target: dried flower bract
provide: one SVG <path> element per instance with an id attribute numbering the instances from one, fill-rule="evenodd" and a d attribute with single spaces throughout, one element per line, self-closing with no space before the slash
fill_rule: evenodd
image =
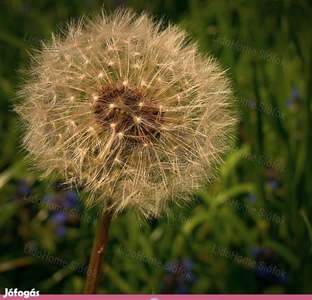
<path id="1" fill-rule="evenodd" d="M 24 85 L 19 91 L 22 101 L 15 108 L 21 117 L 25 133 L 23 142 L 35 167 L 44 171 L 43 176 L 58 174 L 64 177 L 65 183 L 83 185 L 90 194 L 87 205 L 101 204 L 104 209 L 112 209 L 116 213 L 127 207 L 132 207 L 147 217 L 159 216 L 172 200 L 189 200 L 189 195 L 215 177 L 216 167 L 221 161 L 220 156 L 226 149 L 235 120 L 230 110 L 232 92 L 224 71 L 213 58 L 200 55 L 196 45 L 188 40 L 185 32 L 172 25 L 165 28 L 161 22 L 155 22 L 145 13 L 138 15 L 129 10 L 120 9 L 110 15 L 103 13 L 98 17 L 80 21 L 76 24 L 69 23 L 67 30 L 60 36 L 53 34 L 51 44 L 46 44 L 35 54 Z"/>

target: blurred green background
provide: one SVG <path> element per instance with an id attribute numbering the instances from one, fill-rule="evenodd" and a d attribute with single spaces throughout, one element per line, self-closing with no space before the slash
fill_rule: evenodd
<path id="1" fill-rule="evenodd" d="M 109 11 L 120 5 L 131 7 L 136 11 L 147 10 L 168 22 L 175 22 L 187 30 L 192 38 L 198 41 L 201 52 L 213 54 L 227 70 L 236 92 L 235 107 L 241 114 L 236 143 L 224 159 L 226 163 L 220 169 L 220 180 L 207 187 L 202 193 L 195 195 L 193 204 L 187 207 L 173 206 L 167 217 L 140 225 L 132 211 L 125 211 L 113 221 L 101 279 L 98 289 L 100 293 L 312 293 L 312 219 L 311 110 L 312 88 L 312 26 L 311 22 L 312 6 L 310 1 L 158 0 L 104 1 L 105 10 Z M 12 110 L 12 105 L 18 101 L 15 91 L 22 79 L 17 70 L 26 69 L 31 48 L 40 48 L 41 41 L 50 39 L 50 33 L 61 28 L 66 20 L 101 10 L 103 1 L 92 0 L 78 1 L 69 0 L 55 1 L 2 0 L 0 6 L 0 248 L 0 293 L 4 293 L 4 288 L 35 289 L 42 293 L 82 293 L 94 232 L 95 209 L 85 212 L 80 200 L 85 197 L 73 191 L 60 191 L 56 183 L 38 180 L 39 174 L 29 172 L 20 145 L 17 116 Z"/>

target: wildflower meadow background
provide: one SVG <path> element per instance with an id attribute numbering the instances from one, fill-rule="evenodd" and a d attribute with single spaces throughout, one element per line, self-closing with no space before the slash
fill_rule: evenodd
<path id="1" fill-rule="evenodd" d="M 312 5 L 307 1 L 236 1 L 214 0 L 100 1 L 39 1 L 3 0 L 0 5 L 0 244 L 0 294 L 6 287 L 29 291 L 34 288 L 41 293 L 82 293 L 98 214 L 97 209 L 84 210 L 83 200 L 86 196 L 82 191 L 62 190 L 59 182 L 39 181 L 39 174 L 29 172 L 22 150 L 17 116 L 11 107 L 18 102 L 16 90 L 21 81 L 19 70 L 26 70 L 30 54 L 41 46 L 42 41 L 49 40 L 51 31 L 59 31 L 68 19 L 99 12 L 102 7 L 110 11 L 120 4 L 138 11 L 147 10 L 160 19 L 178 24 L 189 32 L 190 38 L 198 41 L 201 52 L 214 55 L 227 70 L 235 91 L 235 107 L 241 118 L 236 134 L 236 143 L 230 148 L 219 171 L 219 179 L 195 196 L 192 204 L 187 207 L 172 206 L 166 218 L 140 223 L 133 212 L 126 210 L 113 220 L 98 293 L 312 293 L 312 184 L 311 142 L 312 56 L 312 37 L 310 20 Z"/>

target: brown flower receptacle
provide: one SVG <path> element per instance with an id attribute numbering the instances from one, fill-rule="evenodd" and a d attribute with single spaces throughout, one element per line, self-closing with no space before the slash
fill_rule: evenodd
<path id="1" fill-rule="evenodd" d="M 163 115 L 160 108 L 154 103 L 155 99 L 147 97 L 147 93 L 141 90 L 133 90 L 124 86 L 120 87 L 104 87 L 95 101 L 93 105 L 92 111 L 98 124 L 103 127 L 103 131 L 112 130 L 112 133 L 117 135 L 131 143 L 139 143 L 143 146 L 153 139 L 159 137 L 160 133 L 162 129 Z"/>

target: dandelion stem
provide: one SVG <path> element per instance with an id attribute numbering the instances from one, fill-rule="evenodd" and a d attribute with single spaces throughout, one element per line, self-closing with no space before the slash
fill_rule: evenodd
<path id="1" fill-rule="evenodd" d="M 96 292 L 101 273 L 101 268 L 104 254 L 106 249 L 108 238 L 110 225 L 112 217 L 112 211 L 106 211 L 101 214 L 100 215 L 97 223 L 95 236 L 92 249 L 91 257 L 89 262 L 88 273 L 86 280 L 84 291 L 84 294 L 95 294 Z"/>

